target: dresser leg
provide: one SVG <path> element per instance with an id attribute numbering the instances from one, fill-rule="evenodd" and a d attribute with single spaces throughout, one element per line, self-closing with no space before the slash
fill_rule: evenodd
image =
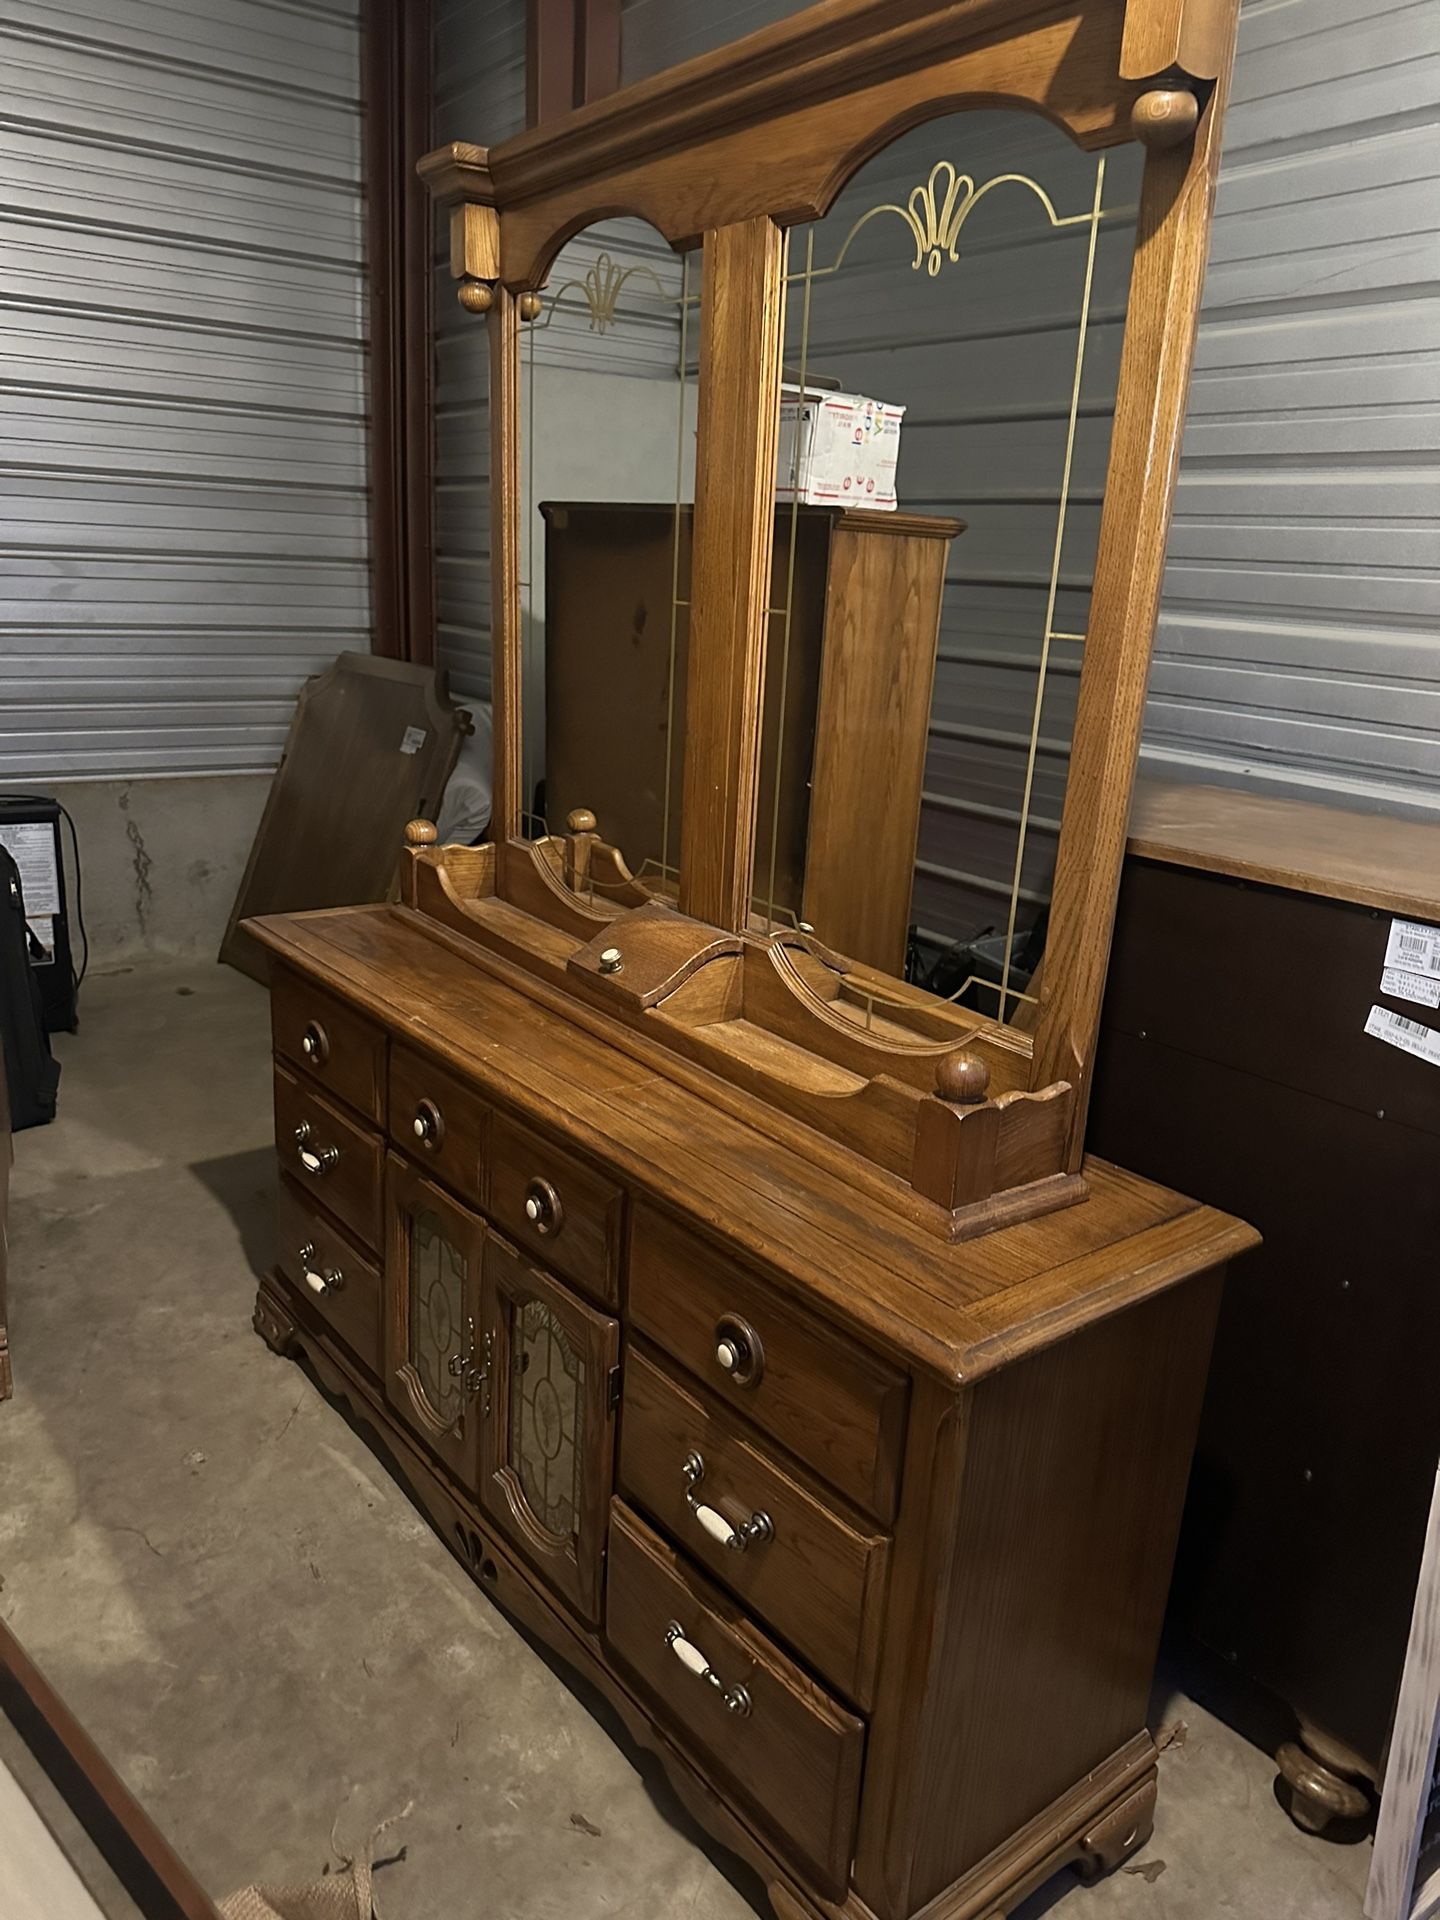
<path id="1" fill-rule="evenodd" d="M 1283 1744 L 1275 1757 L 1279 1773 L 1289 1789 L 1287 1809 L 1293 1822 L 1307 1833 L 1320 1834 L 1334 1819 L 1357 1820 L 1369 1814 L 1371 1798 L 1359 1781 L 1367 1774 L 1363 1763 L 1340 1742 L 1302 1721 L 1298 1741 Z"/>
<path id="2" fill-rule="evenodd" d="M 296 1325 L 292 1315 L 268 1280 L 262 1280 L 258 1289 L 253 1314 L 253 1328 L 276 1354 L 286 1357 L 292 1352 L 296 1333 Z"/>
<path id="3" fill-rule="evenodd" d="M 1122 1801 L 1104 1814 L 1081 1836 L 1075 1868 L 1081 1880 L 1091 1883 L 1110 1873 L 1145 1845 L 1152 1835 L 1157 1794 L 1157 1777 L 1153 1772 Z"/>

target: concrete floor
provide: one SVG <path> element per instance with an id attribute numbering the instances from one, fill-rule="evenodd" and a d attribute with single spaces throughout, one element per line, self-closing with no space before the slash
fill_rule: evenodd
<path id="1" fill-rule="evenodd" d="M 17 1394 L 0 1412 L 0 1610 L 212 1892 L 314 1875 L 379 1821 L 414 1803 L 396 1838 L 407 1852 L 376 1884 L 388 1920 L 675 1920 L 747 1920 L 757 1890 L 687 1822 L 649 1761 L 613 1741 L 604 1707 L 576 1690 L 489 1605 L 346 1423 L 296 1367 L 273 1357 L 249 1329 L 255 1272 L 268 1257 L 273 1187 L 267 1009 L 262 991 L 225 969 L 152 967 L 87 982 L 81 1035 L 61 1038 L 61 1119 L 18 1137 L 11 1215 L 11 1326 Z M 1159 1689 L 1155 1723 L 1185 1723 L 1164 1757 L 1156 1837 L 1131 1868 L 1090 1890 L 1063 1875 L 1025 1906 L 1023 1920 L 1057 1912 L 1066 1920 L 1351 1920 L 1359 1911 L 1370 1847 L 1302 1838 L 1275 1803 L 1270 1759 L 1173 1687 Z"/>

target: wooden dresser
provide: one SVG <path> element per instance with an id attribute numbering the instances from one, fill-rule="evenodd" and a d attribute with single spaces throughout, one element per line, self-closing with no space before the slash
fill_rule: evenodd
<path id="1" fill-rule="evenodd" d="M 1254 1239 L 1248 1227 L 1094 1162 L 1086 1203 L 952 1247 L 864 1208 L 840 1178 L 765 1139 L 656 1067 L 638 1038 L 553 1003 L 514 967 L 449 942 L 409 909 L 380 907 L 257 921 L 251 929 L 271 951 L 280 1214 L 278 1262 L 257 1300 L 256 1326 L 277 1351 L 298 1352 L 384 1441 L 423 1507 L 487 1592 L 603 1690 L 706 1825 L 762 1871 L 781 1915 L 999 1914 L 1065 1861 L 1111 1865 L 1148 1834 L 1156 1771 L 1146 1703 L 1224 1264 Z"/>

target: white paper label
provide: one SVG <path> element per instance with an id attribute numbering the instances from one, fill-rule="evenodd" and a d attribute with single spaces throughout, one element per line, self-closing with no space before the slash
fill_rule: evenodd
<path id="1" fill-rule="evenodd" d="M 1382 972 L 1381 987 L 1382 993 L 1432 1007 L 1440 1007 L 1440 975 L 1433 978 L 1387 966 Z"/>
<path id="2" fill-rule="evenodd" d="M 7 822 L 0 825 L 0 840 L 15 861 L 19 871 L 27 917 L 52 916 L 59 913 L 60 906 L 56 832 L 52 825 L 44 822 Z"/>
<path id="3" fill-rule="evenodd" d="M 405 729 L 400 746 L 401 753 L 411 755 L 417 753 L 424 744 L 427 736 L 424 728 L 410 726 Z"/>
<path id="4" fill-rule="evenodd" d="M 1440 928 L 1399 919 L 1392 919 L 1384 961 L 1386 967 L 1413 974 L 1440 976 Z"/>
<path id="5" fill-rule="evenodd" d="M 1440 1067 L 1440 1029 L 1433 1029 L 1390 1009 L 1372 1006 L 1364 1028 L 1366 1033 Z"/>

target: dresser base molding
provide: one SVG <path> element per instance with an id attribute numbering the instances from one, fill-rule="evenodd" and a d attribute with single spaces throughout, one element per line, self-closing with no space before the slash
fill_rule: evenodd
<path id="1" fill-rule="evenodd" d="M 411 1497 L 484 1592 L 521 1628 L 558 1654 L 604 1697 L 636 1744 L 655 1756 L 687 1812 L 712 1838 L 741 1858 L 761 1877 L 777 1920 L 883 1920 L 853 1890 L 842 1903 L 817 1897 L 799 1885 L 768 1843 L 676 1746 L 611 1663 L 600 1635 L 585 1630 L 558 1609 L 501 1544 L 490 1522 L 419 1449 L 378 1396 L 378 1388 L 323 1332 L 277 1272 L 260 1281 L 253 1314 L 254 1329 L 276 1354 L 303 1363 L 324 1391 L 378 1442 Z M 922 1909 L 915 1920 L 1003 1920 L 1040 1885 L 1069 1865 L 1088 1880 L 1110 1872 L 1144 1845 L 1151 1834 L 1156 1793 L 1156 1750 L 1149 1734 L 1142 1732 Z"/>

